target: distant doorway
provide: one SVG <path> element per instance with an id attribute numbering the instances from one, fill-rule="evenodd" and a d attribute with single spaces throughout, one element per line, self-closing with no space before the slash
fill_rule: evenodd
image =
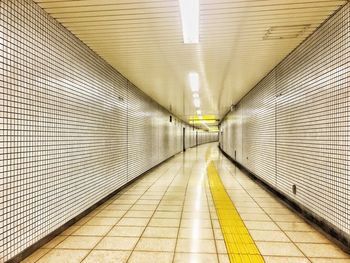
<path id="1" fill-rule="evenodd" d="M 185 138 L 185 126 L 183 129 L 183 151 L 186 151 Z"/>

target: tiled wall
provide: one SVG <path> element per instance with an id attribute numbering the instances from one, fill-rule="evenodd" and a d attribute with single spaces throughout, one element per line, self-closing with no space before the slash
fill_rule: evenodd
<path id="1" fill-rule="evenodd" d="M 0 0 L 0 112 L 1 116 L 0 167 L 0 262 L 8 260 L 129 181 L 171 156 L 182 150 L 182 127 L 192 130 L 174 117 L 171 124 L 169 120 L 170 113 L 140 91 L 120 74 L 30 0 Z M 217 140 L 217 135 L 201 132 L 199 143 Z M 195 145 L 193 140 L 187 147 Z"/>
<path id="2" fill-rule="evenodd" d="M 341 231 L 349 241 L 350 230 L 350 77 L 350 3 L 348 3 L 327 21 L 310 37 L 287 57 L 241 100 L 235 111 L 231 112 L 221 124 L 220 142 L 224 151 L 234 158 L 235 150 L 237 161 L 275 188 Z M 296 195 L 291 189 L 296 184 Z"/>

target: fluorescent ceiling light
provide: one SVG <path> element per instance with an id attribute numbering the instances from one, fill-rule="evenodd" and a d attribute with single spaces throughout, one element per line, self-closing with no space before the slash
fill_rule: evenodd
<path id="1" fill-rule="evenodd" d="M 199 0 L 179 0 L 181 16 L 182 24 L 183 37 L 184 43 L 198 43 L 199 41 Z"/>
<path id="2" fill-rule="evenodd" d="M 197 93 L 193 93 L 193 98 L 199 98 L 199 94 Z"/>
<path id="3" fill-rule="evenodd" d="M 197 108 L 201 107 L 200 106 L 200 100 L 201 99 L 197 98 L 193 100 L 194 106 Z"/>
<path id="4" fill-rule="evenodd" d="M 197 115 L 201 115 L 202 114 L 201 110 L 198 110 L 196 111 Z"/>
<path id="5" fill-rule="evenodd" d="M 190 72 L 192 73 L 189 73 L 189 78 L 190 86 L 193 92 L 198 92 L 199 90 L 199 78 L 198 73 L 194 72 Z"/>

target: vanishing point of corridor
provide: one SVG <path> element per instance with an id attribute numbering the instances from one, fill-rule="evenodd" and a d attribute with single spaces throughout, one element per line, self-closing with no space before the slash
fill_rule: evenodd
<path id="1" fill-rule="evenodd" d="M 219 152 L 216 142 L 189 149 L 184 153 L 179 154 L 147 173 L 48 243 L 47 243 L 22 262 L 58 263 L 69 262 L 99 263 L 108 262 L 154 262 L 158 263 L 177 262 L 201 263 L 230 262 L 230 252 L 222 230 L 226 225 L 218 216 L 217 209 L 220 209 L 220 202 L 214 202 L 212 191 L 208 177 L 208 165 L 213 162 L 233 205 L 237 210 L 242 221 L 254 242 L 262 259 L 254 262 L 307 263 L 305 262 L 326 263 L 336 262 L 341 263 L 350 262 L 350 257 L 320 233 L 237 168 Z M 231 262 L 246 262 L 237 260 Z"/>

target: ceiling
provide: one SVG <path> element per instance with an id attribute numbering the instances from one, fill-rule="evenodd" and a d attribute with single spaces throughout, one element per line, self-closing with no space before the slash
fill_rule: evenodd
<path id="1" fill-rule="evenodd" d="M 185 120 L 196 112 L 192 100 L 191 90 L 189 86 L 188 73 L 194 71 L 200 74 L 200 94 L 202 114 L 222 117 L 232 104 L 236 103 L 279 62 L 346 1 L 324 0 L 200 0 L 200 44 L 183 44 L 181 19 L 178 0 L 35 0 L 38 4 L 142 90 L 162 105 Z"/>

